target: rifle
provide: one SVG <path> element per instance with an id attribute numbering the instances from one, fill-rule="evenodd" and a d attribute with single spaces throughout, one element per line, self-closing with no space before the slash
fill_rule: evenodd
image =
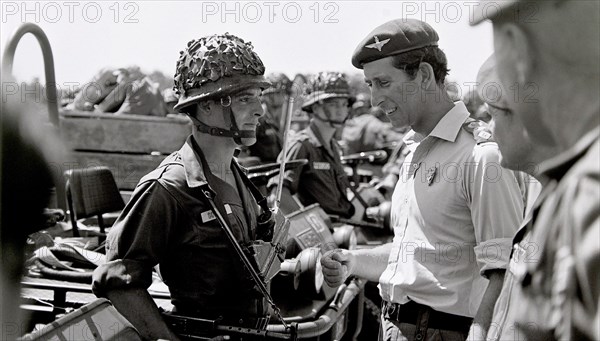
<path id="1" fill-rule="evenodd" d="M 209 340 L 214 337 L 222 335 L 227 335 L 245 337 L 252 339 L 287 340 L 297 340 L 297 328 L 295 323 L 288 328 L 289 334 L 258 329 L 243 327 L 231 326 L 220 324 L 220 321 L 183 316 L 169 313 L 162 313 L 163 318 L 169 328 L 178 335 L 185 338 L 193 340 Z"/>

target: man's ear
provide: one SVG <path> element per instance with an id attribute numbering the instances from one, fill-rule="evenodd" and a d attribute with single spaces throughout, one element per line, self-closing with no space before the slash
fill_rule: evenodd
<path id="1" fill-rule="evenodd" d="M 322 106 L 318 103 L 321 103 L 322 105 L 322 101 L 318 101 L 320 102 L 316 102 L 311 105 L 311 110 L 313 115 L 318 115 L 319 113 L 319 108 Z"/>
<path id="2" fill-rule="evenodd" d="M 421 62 L 419 66 L 419 72 L 421 75 L 421 88 L 424 89 L 429 89 L 431 85 L 435 83 L 435 78 L 434 71 L 432 67 L 429 63 L 425 62 Z"/>
<path id="3" fill-rule="evenodd" d="M 202 101 L 204 102 L 198 102 L 196 105 L 196 117 L 205 116 L 210 116 L 211 114 L 211 102 L 207 101 Z"/>
<path id="4" fill-rule="evenodd" d="M 496 53 L 501 56 L 500 60 L 503 60 L 506 66 L 511 65 L 510 67 L 501 68 L 505 71 L 511 69 L 515 72 L 510 77 L 512 85 L 517 85 L 521 88 L 525 87 L 527 82 L 531 79 L 534 67 L 533 60 L 533 48 L 524 29 L 515 23 L 508 22 L 495 29 L 494 41 Z"/>

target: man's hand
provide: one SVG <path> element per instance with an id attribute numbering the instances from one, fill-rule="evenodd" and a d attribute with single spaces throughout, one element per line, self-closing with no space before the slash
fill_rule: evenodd
<path id="1" fill-rule="evenodd" d="M 344 283 L 344 282 L 352 273 L 355 263 L 355 257 L 347 250 L 337 249 L 325 253 L 321 258 L 322 271 L 326 282 L 330 287 L 337 287 Z"/>

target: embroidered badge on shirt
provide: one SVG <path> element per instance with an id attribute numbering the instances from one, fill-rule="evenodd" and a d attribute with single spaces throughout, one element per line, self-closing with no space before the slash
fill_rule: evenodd
<path id="1" fill-rule="evenodd" d="M 374 35 L 375 43 L 367 45 L 364 47 L 369 48 L 376 49 L 381 52 L 382 51 L 382 47 L 390 41 L 390 39 L 386 39 L 382 41 L 379 41 L 379 39 L 376 35 L 375 37 Z"/>
<path id="2" fill-rule="evenodd" d="M 429 186 L 431 186 L 433 184 L 437 171 L 437 167 L 433 167 L 427 170 L 427 181 Z"/>
<path id="3" fill-rule="evenodd" d="M 210 222 L 211 221 L 216 219 L 216 217 L 213 212 L 214 211 L 209 210 L 202 213 L 201 214 L 202 223 Z M 225 204 L 224 206 L 227 214 L 231 214 L 232 212 L 231 208 L 229 204 Z"/>
<path id="4" fill-rule="evenodd" d="M 313 162 L 313 169 L 318 170 L 330 170 L 331 168 L 331 167 L 330 163 L 324 162 Z"/>

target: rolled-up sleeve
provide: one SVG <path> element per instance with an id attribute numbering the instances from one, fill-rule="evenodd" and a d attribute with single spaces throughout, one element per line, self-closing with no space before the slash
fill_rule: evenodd
<path id="1" fill-rule="evenodd" d="M 177 203 L 157 180 L 140 185 L 110 231 L 106 243 L 106 263 L 95 270 L 93 276 L 93 292 L 99 296 L 104 296 L 107 291 L 118 288 L 132 287 L 147 288 L 151 284 L 153 267 L 160 262 L 168 248 L 169 237 L 173 228 L 177 223 Z"/>
<path id="2" fill-rule="evenodd" d="M 481 274 L 485 277 L 487 271 L 507 268 L 512 247 L 512 239 L 523 219 L 524 203 L 514 172 L 500 166 L 499 151 L 496 144 L 487 143 L 475 147 L 473 154 L 473 166 L 467 176 L 468 190 L 471 206 L 471 216 L 474 228 L 476 243 L 474 249 L 477 263 Z"/>

